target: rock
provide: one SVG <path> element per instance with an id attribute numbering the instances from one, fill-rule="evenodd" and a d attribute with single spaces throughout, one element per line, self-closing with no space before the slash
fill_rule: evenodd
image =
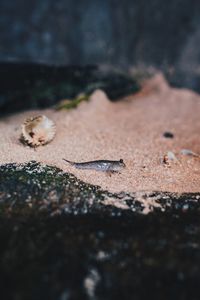
<path id="1" fill-rule="evenodd" d="M 0 110 L 1 114 L 21 110 L 33 108 L 42 108 L 52 106 L 54 105 L 63 99 L 75 99 L 80 94 L 90 95 L 95 90 L 99 88 L 105 91 L 111 100 L 116 100 L 121 97 L 139 91 L 139 86 L 137 81 L 130 77 L 115 71 L 103 71 L 94 66 L 82 67 L 59 67 L 33 64 L 7 63 L 0 63 L 0 76 L 1 80 L 0 97 Z"/>
<path id="2" fill-rule="evenodd" d="M 170 139 L 174 138 L 174 134 L 170 132 L 167 131 L 163 133 L 163 136 L 166 138 Z"/>
<path id="3" fill-rule="evenodd" d="M 150 212 L 175 212 L 173 211 L 181 212 L 187 204 L 188 210 L 196 210 L 200 208 L 200 203 L 196 197 L 200 194 L 180 194 L 157 192 L 146 192 L 134 193 L 122 192 L 118 194 L 114 194 L 103 190 L 98 186 L 91 185 L 79 180 L 73 175 L 69 173 L 65 173 L 58 168 L 40 164 L 34 161 L 24 164 L 9 164 L 0 166 L 0 209 L 10 214 L 15 212 L 30 213 L 36 213 L 45 212 L 49 215 L 59 214 L 76 215 L 84 215 L 97 214 L 101 216 L 116 216 L 138 214 L 146 214 Z"/>
<path id="4" fill-rule="evenodd" d="M 42 165 L 34 161 L 24 164 L 9 164 L 0 166 L 0 238 L 1 242 L 0 251 L 0 286 L 2 299 L 27 300 L 62 299 L 118 299 L 118 295 L 122 295 L 124 299 L 130 299 L 130 293 L 137 299 L 144 299 L 148 295 L 162 300 L 164 293 L 168 299 L 174 299 L 178 297 L 196 299 L 199 292 L 195 287 L 198 283 L 200 274 L 198 266 L 200 262 L 199 251 L 200 247 L 199 204 L 200 194 L 196 195 L 192 194 L 175 195 L 167 193 L 147 193 L 143 192 L 130 195 L 125 192 L 114 194 L 104 191 L 100 187 L 90 185 L 79 180 L 72 174 L 64 173 L 58 168 Z M 140 213 L 148 209 L 152 212 L 146 215 Z"/>

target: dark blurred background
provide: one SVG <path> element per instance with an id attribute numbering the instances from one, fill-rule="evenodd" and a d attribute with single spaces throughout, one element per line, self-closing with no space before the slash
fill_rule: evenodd
<path id="1" fill-rule="evenodd" d="M 114 66 L 127 69 L 156 69 L 163 70 L 168 78 L 177 85 L 184 86 L 199 90 L 200 58 L 200 0 L 154 0 L 150 1 L 142 0 L 86 0 L 82 1 L 66 0 L 18 0 L 12 1 L 0 0 L 0 61 L 38 62 L 53 65 L 77 65 L 96 64 Z"/>

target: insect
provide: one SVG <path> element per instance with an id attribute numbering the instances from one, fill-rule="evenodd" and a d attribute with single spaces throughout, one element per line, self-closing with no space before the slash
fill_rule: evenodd
<path id="1" fill-rule="evenodd" d="M 122 169 L 126 167 L 125 163 L 124 163 L 123 159 L 118 160 L 120 161 L 106 160 L 100 160 L 85 162 L 79 162 L 81 163 L 74 162 L 64 159 L 62 159 L 73 166 L 78 169 L 92 169 L 98 171 L 102 171 L 110 173 L 118 172 Z"/>

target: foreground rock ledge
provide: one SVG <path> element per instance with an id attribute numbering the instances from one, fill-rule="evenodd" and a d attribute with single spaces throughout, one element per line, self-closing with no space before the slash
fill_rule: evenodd
<path id="1" fill-rule="evenodd" d="M 182 212 L 194 210 L 200 210 L 200 193 L 188 193 L 178 194 L 166 192 L 145 192 L 129 193 L 124 191 L 116 194 L 103 190 L 98 186 L 88 184 L 78 179 L 73 175 L 69 173 L 65 173 L 61 170 L 52 166 L 43 165 L 35 161 L 32 161 L 24 164 L 8 164 L 0 166 L 0 210 L 9 213 L 22 212 L 26 213 L 33 212 L 46 212 L 52 216 L 59 214 L 69 214 L 73 215 L 94 214 L 116 216 L 120 216 L 126 214 L 135 214 L 133 213 L 146 214 L 152 212 L 168 212 L 175 211 Z"/>

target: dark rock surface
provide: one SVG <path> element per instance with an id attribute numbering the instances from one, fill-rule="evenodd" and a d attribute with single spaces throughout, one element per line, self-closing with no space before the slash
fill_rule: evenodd
<path id="1" fill-rule="evenodd" d="M 0 237 L 1 241 L 0 252 L 0 286 L 2 299 L 29 300 L 98 299 L 104 300 L 117 299 L 145 299 L 149 298 L 160 299 L 199 299 L 199 291 L 198 286 L 200 273 L 199 269 L 200 257 L 200 233 L 199 214 L 189 214 L 177 215 L 136 216 L 132 218 L 101 218 L 97 216 L 85 217 L 81 216 L 71 217 L 58 216 L 51 218 L 42 213 L 37 216 L 26 216 L 18 215 L 11 218 L 0 215 Z"/>
<path id="2" fill-rule="evenodd" d="M 194 195 L 174 195 L 165 192 L 158 202 L 163 203 L 163 208 L 169 207 L 164 213 L 158 208 L 148 215 L 141 215 L 142 207 L 133 196 L 126 200 L 127 195 L 123 194 L 113 195 L 96 187 L 77 180 L 72 174 L 65 174 L 55 167 L 42 166 L 34 161 L 23 165 L 8 164 L 0 167 L 0 287 L 2 299 L 25 300 L 29 299 L 33 300 L 94 299 L 144 299 L 148 298 L 161 299 L 199 299 L 199 292 L 198 285 L 200 273 L 199 267 L 200 259 L 200 213 L 199 194 Z M 108 196 L 121 201 L 126 201 L 129 205 L 128 209 L 117 208 L 112 205 L 106 207 L 103 203 Z M 158 193 L 152 193 L 151 197 L 156 197 Z"/>
<path id="3" fill-rule="evenodd" d="M 147 208 L 151 211 L 160 212 L 164 211 L 173 212 L 199 211 L 200 207 L 200 193 L 188 194 L 181 194 L 158 192 L 154 192 L 128 193 L 123 191 L 117 194 L 102 190 L 100 187 L 91 185 L 77 179 L 74 175 L 64 172 L 57 168 L 40 164 L 34 161 L 25 164 L 9 164 L 0 166 L 0 203 L 1 211 L 8 212 L 14 212 L 20 210 L 28 213 L 29 211 L 37 213 L 43 211 L 50 215 L 61 214 L 74 215 L 95 214 L 112 216 L 129 215 L 137 213 L 144 213 Z M 153 203 L 145 204 L 149 199 L 155 201 L 156 206 Z M 142 203 L 137 199 L 142 198 Z"/>
<path id="4" fill-rule="evenodd" d="M 1 82 L 0 89 L 0 114 L 17 111 L 18 110 L 50 107 L 63 99 L 72 99 L 76 97 L 81 93 L 82 94 L 90 95 L 95 89 L 103 89 L 111 100 L 116 100 L 123 96 L 139 91 L 139 85 L 137 81 L 125 74 L 117 71 L 105 70 L 100 69 L 96 66 L 81 67 L 77 66 L 59 67 L 33 64 L 1 63 L 0 66 L 0 78 Z"/>

